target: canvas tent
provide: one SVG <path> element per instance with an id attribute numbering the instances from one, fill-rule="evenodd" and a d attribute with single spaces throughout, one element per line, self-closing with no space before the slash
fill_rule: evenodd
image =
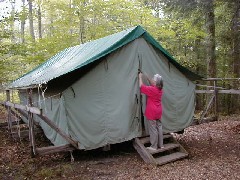
<path id="1" fill-rule="evenodd" d="M 13 82 L 10 87 L 15 89 L 19 89 L 21 104 L 27 104 L 27 95 L 25 89 L 30 88 L 34 88 L 33 95 L 33 105 L 43 109 L 44 114 L 56 124 L 62 130 L 78 143 L 78 149 L 94 149 L 109 144 L 114 144 L 133 139 L 142 135 L 143 126 L 141 122 L 140 105 L 140 96 L 138 84 L 138 69 L 140 68 L 151 76 L 156 73 L 161 74 L 164 80 L 163 111 L 162 123 L 165 132 L 174 132 L 179 131 L 187 127 L 191 122 L 193 118 L 195 106 L 195 85 L 192 81 L 201 78 L 176 62 L 172 56 L 147 32 L 141 26 L 137 26 L 118 33 L 93 41 L 65 49 L 49 59 L 44 63 Z M 38 117 L 34 117 L 42 128 L 47 138 L 55 145 L 62 145 L 69 143 Z M 143 112 L 145 107 L 145 100 L 143 95 Z"/>

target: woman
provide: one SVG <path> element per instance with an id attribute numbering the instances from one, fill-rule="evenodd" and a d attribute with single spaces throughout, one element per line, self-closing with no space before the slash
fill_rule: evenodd
<path id="1" fill-rule="evenodd" d="M 147 86 L 143 84 L 142 77 L 143 75 L 140 71 L 139 76 L 139 84 L 141 93 L 145 94 L 147 97 L 147 103 L 145 113 L 145 115 L 148 121 L 149 128 L 150 140 L 151 146 L 146 148 L 148 149 L 152 151 L 152 150 L 156 150 L 159 148 L 163 148 L 163 136 L 161 120 L 162 114 L 162 105 L 161 101 L 163 93 L 163 82 L 162 78 L 159 74 L 155 74 L 153 78 L 152 79 L 148 78 L 149 77 L 145 75 L 149 82 L 150 82 L 150 86 Z"/>

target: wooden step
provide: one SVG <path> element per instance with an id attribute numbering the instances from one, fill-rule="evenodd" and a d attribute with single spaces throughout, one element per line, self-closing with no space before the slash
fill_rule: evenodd
<path id="1" fill-rule="evenodd" d="M 147 137 L 139 138 L 142 144 L 145 144 L 150 142 L 150 137 L 149 136 L 145 136 Z M 170 134 L 165 134 L 164 136 L 163 134 L 163 139 L 167 139 L 172 137 L 172 135 Z"/>
<path id="2" fill-rule="evenodd" d="M 162 157 L 155 158 L 155 160 L 157 164 L 157 165 L 161 165 L 174 161 L 187 157 L 188 155 L 187 153 L 177 152 L 164 156 L 160 156 Z"/>
<path id="3" fill-rule="evenodd" d="M 158 153 L 167 151 L 173 149 L 180 147 L 180 145 L 179 144 L 171 143 L 167 143 L 169 144 L 164 144 L 164 148 L 159 149 L 155 150 L 151 150 L 147 149 L 150 153 L 151 154 L 157 154 Z"/>

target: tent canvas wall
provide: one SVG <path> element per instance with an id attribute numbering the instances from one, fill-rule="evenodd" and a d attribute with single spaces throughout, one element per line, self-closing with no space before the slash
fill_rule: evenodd
<path id="1" fill-rule="evenodd" d="M 35 89 L 33 96 L 34 106 L 38 106 L 43 109 L 44 114 L 53 121 L 73 139 L 78 142 L 79 149 L 94 149 L 109 144 L 114 144 L 133 139 L 142 135 L 142 129 L 139 100 L 140 96 L 138 84 L 138 69 L 141 65 L 142 71 L 146 72 L 151 76 L 156 73 L 161 74 L 164 80 L 163 111 L 162 123 L 165 132 L 175 132 L 186 128 L 191 122 L 193 118 L 195 106 L 195 84 L 191 81 L 200 78 L 200 77 L 177 63 L 170 54 L 157 43 L 140 25 L 115 34 L 93 41 L 77 46 L 71 47 L 64 50 L 57 54 L 41 65 L 18 79 L 11 84 L 11 88 L 22 89 L 31 87 Z M 39 118 L 35 117 L 35 120 L 39 123 L 48 139 L 55 145 L 69 144 L 64 139 Z M 20 90 L 20 98 L 22 104 L 27 104 L 27 96 L 24 90 Z M 43 99 L 39 85 L 47 86 Z M 143 102 L 143 112 L 145 107 Z"/>

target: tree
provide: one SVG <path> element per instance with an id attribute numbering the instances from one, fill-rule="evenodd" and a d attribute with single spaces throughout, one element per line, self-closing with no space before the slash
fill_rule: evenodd
<path id="1" fill-rule="evenodd" d="M 34 31 L 33 18 L 33 7 L 32 0 L 28 0 L 29 8 L 29 22 L 30 34 L 32 38 L 32 41 L 35 42 L 35 35 Z"/>
<path id="2" fill-rule="evenodd" d="M 21 26 L 21 43 L 25 43 L 25 27 L 26 21 L 27 17 L 26 19 L 26 13 L 25 0 L 22 0 L 22 11 L 19 15 Z"/>
<path id="3" fill-rule="evenodd" d="M 235 77 L 239 78 L 240 76 L 240 41 L 240 0 L 236 0 L 234 1 L 233 2 L 233 10 L 232 23 L 231 27 L 232 35 L 232 45 L 233 51 L 232 49 L 233 63 L 233 73 L 234 77 Z"/>
<path id="4" fill-rule="evenodd" d="M 206 41 L 207 59 L 207 66 L 208 76 L 211 77 L 216 77 L 217 72 L 216 65 L 216 55 L 215 48 L 216 50 L 215 39 L 215 24 L 214 17 L 215 19 L 214 11 L 214 7 L 213 0 L 205 0 L 202 2 L 203 4 L 206 20 L 205 21 L 207 36 Z"/>

